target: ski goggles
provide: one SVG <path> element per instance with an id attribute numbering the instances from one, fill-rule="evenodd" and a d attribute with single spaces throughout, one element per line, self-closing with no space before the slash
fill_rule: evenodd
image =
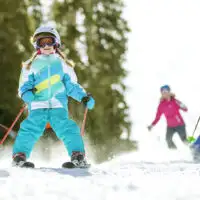
<path id="1" fill-rule="evenodd" d="M 56 38 L 52 36 L 45 36 L 43 37 L 39 37 L 36 41 L 36 47 L 39 48 L 44 48 L 46 46 L 53 46 L 57 45 Z"/>
<path id="2" fill-rule="evenodd" d="M 167 94 L 171 92 L 170 91 L 166 89 L 164 89 L 160 92 L 163 94 Z"/>

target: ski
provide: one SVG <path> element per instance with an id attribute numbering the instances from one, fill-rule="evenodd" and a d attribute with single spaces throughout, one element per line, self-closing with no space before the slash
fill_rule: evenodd
<path id="1" fill-rule="evenodd" d="M 4 178 L 10 176 L 9 172 L 7 170 L 1 169 L 0 170 L 0 178 Z"/>
<path id="2" fill-rule="evenodd" d="M 35 168 L 35 167 L 34 163 L 25 161 L 25 162 L 22 161 L 20 162 L 17 164 L 15 164 L 14 162 L 13 167 L 26 168 Z"/>
<path id="3" fill-rule="evenodd" d="M 35 168 L 35 167 L 34 163 L 30 162 L 23 162 L 25 163 L 21 166 L 19 167 L 26 168 Z"/>
<path id="4" fill-rule="evenodd" d="M 77 168 L 82 169 L 86 168 L 90 168 L 91 164 L 85 164 L 82 166 L 77 166 L 75 165 L 71 162 L 65 162 L 64 164 L 63 162 L 62 168 L 72 169 Z"/>

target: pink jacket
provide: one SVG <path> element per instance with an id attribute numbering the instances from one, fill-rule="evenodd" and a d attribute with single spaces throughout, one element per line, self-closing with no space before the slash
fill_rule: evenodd
<path id="1" fill-rule="evenodd" d="M 157 123 L 160 119 L 161 115 L 164 114 L 167 122 L 167 126 L 170 127 L 182 126 L 185 125 L 184 121 L 179 111 L 180 109 L 186 112 L 187 111 L 187 107 L 178 100 L 173 97 L 172 97 L 170 101 L 166 100 L 161 100 L 161 101 L 158 107 L 156 117 L 154 121 L 152 123 L 153 126 L 157 124 Z"/>

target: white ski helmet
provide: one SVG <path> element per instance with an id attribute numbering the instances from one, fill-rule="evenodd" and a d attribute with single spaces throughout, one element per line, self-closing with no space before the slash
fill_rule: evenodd
<path id="1" fill-rule="evenodd" d="M 33 35 L 32 39 L 34 40 L 32 42 L 35 49 L 37 48 L 36 45 L 37 47 L 36 43 L 36 39 L 35 41 L 37 35 L 39 35 L 43 33 L 49 33 L 53 35 L 54 37 L 55 35 L 56 42 L 58 45 L 58 49 L 61 45 L 61 41 L 60 36 L 56 29 L 52 27 L 48 26 L 39 26 L 41 27 L 37 28 Z"/>

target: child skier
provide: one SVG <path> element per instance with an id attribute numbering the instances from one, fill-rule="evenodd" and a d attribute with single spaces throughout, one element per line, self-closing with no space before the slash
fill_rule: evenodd
<path id="1" fill-rule="evenodd" d="M 167 125 L 166 140 L 167 143 L 169 148 L 176 149 L 176 146 L 172 140 L 174 133 L 178 133 L 182 141 L 186 143 L 187 142 L 187 138 L 186 133 L 185 123 L 179 111 L 180 109 L 186 112 L 187 111 L 187 107 L 185 105 L 175 98 L 175 95 L 171 93 L 171 90 L 169 86 L 167 85 L 163 85 L 160 90 L 162 95 L 161 98 L 157 111 L 156 117 L 155 119 L 149 127 L 148 125 L 148 130 L 151 131 L 152 127 L 156 125 L 160 118 L 162 114 L 164 114 L 167 121 Z"/>
<path id="2" fill-rule="evenodd" d="M 42 26 L 35 30 L 33 37 L 33 44 L 36 50 L 32 58 L 27 62 L 23 66 L 20 78 L 19 89 L 19 95 L 26 104 L 28 105 L 29 113 L 28 117 L 21 123 L 19 132 L 14 145 L 13 152 L 13 165 L 21 167 L 34 167 L 34 164 L 26 161 L 29 157 L 34 145 L 38 140 L 42 134 L 48 121 L 59 139 L 62 140 L 71 158 L 71 163 L 73 167 L 86 167 L 87 163 L 85 157 L 85 151 L 83 142 L 78 125 L 73 121 L 68 118 L 68 96 L 69 96 L 80 102 L 83 102 L 88 109 L 93 109 L 95 102 L 93 98 L 87 94 L 84 90 L 76 81 L 76 76 L 73 70 L 69 65 L 71 63 L 66 63 L 62 54 L 59 48 L 61 46 L 61 42 L 59 34 L 54 28 L 46 26 Z M 68 162 L 63 164 L 63 167 L 67 167 Z"/>

